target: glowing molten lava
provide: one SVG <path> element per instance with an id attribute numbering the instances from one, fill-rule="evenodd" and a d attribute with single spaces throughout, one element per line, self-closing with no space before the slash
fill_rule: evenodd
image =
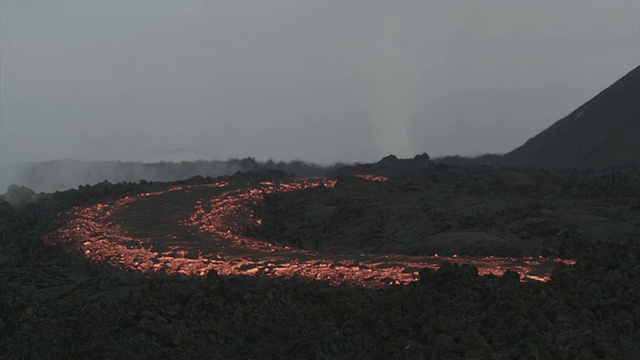
<path id="1" fill-rule="evenodd" d="M 355 177 L 371 181 L 376 182 L 383 182 L 388 180 L 388 178 L 384 176 L 374 175 L 367 175 L 363 174 L 361 175 L 355 175 Z"/>
<path id="2" fill-rule="evenodd" d="M 121 268 L 146 272 L 164 272 L 170 274 L 204 275 L 212 269 L 223 275 L 256 275 L 290 277 L 296 275 L 306 279 L 327 281 L 333 284 L 348 283 L 362 286 L 377 287 L 392 284 L 404 284 L 417 280 L 420 268 L 438 268 L 441 262 L 446 261 L 477 266 L 481 275 L 492 273 L 500 276 L 507 270 L 517 271 L 523 279 L 547 281 L 555 262 L 575 263 L 567 260 L 526 257 L 528 258 L 414 256 L 394 254 L 371 254 L 341 255 L 316 253 L 271 243 L 247 236 L 242 231 L 248 226 L 260 226 L 261 220 L 254 217 L 251 206 L 263 202 L 265 195 L 280 192 L 296 191 L 319 186 L 334 187 L 335 181 L 316 178 L 289 182 L 265 182 L 239 185 L 222 182 L 213 184 L 172 187 L 165 191 L 149 193 L 83 208 L 76 208 L 62 216 L 63 226 L 58 230 L 47 235 L 45 239 L 49 243 L 66 242 L 76 251 L 93 260 L 102 261 Z M 360 177 L 373 181 L 383 181 L 387 178 L 368 175 Z"/>

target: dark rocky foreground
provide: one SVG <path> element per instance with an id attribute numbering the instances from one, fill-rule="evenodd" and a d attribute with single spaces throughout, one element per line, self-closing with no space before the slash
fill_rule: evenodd
<path id="1" fill-rule="evenodd" d="M 638 240 L 640 210 L 638 172 L 630 170 L 602 173 L 556 173 L 478 168 L 468 169 L 437 166 L 420 157 L 404 164 L 390 159 L 368 168 L 393 177 L 383 184 L 350 177 L 346 168 L 333 191 L 318 189 L 269 199 L 265 207 L 256 210 L 263 215 L 263 228 L 250 230 L 263 236 L 295 245 L 329 251 L 407 251 L 425 252 L 447 250 L 417 240 L 440 234 L 474 231 L 498 242 L 465 243 L 449 249 L 456 252 L 481 253 L 488 250 L 573 256 L 578 262 L 574 267 L 558 266 L 549 283 L 521 283 L 513 273 L 502 277 L 478 277 L 475 268 L 444 264 L 439 271 L 424 270 L 420 282 L 378 290 L 252 277 L 186 277 L 157 274 L 150 277 L 114 269 L 70 256 L 63 248 L 43 246 L 40 236 L 55 227 L 55 213 L 68 208 L 167 186 L 156 183 L 101 185 L 39 197 L 22 208 L 0 203 L 0 358 L 53 358 L 119 358 L 356 359 L 436 359 L 447 358 L 478 359 L 601 359 L 634 359 L 640 355 L 640 250 Z M 344 233 L 342 245 L 331 241 Z M 191 182 L 206 182 L 210 179 L 196 178 Z M 424 165 L 416 172 L 417 162 Z"/>

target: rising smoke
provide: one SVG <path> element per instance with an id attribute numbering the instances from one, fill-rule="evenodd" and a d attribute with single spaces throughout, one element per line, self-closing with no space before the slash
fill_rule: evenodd
<path id="1" fill-rule="evenodd" d="M 401 19 L 392 13 L 385 13 L 377 19 L 379 25 L 374 36 L 355 36 L 345 42 L 345 49 L 349 56 L 351 64 L 361 81 L 365 96 L 365 104 L 368 110 L 369 122 L 374 132 L 376 146 L 380 157 L 390 154 L 395 154 L 401 156 L 412 156 L 414 152 L 409 130 L 419 83 L 419 73 L 413 61 L 403 49 L 397 45 L 401 36 L 399 30 L 401 23 Z"/>

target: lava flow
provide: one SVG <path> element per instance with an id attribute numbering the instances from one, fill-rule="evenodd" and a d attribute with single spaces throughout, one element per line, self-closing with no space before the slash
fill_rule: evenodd
<path id="1" fill-rule="evenodd" d="M 264 241 L 242 234 L 247 226 L 260 226 L 261 220 L 254 217 L 252 206 L 263 202 L 265 195 L 280 192 L 296 191 L 317 186 L 334 187 L 335 181 L 319 178 L 287 182 L 265 182 L 240 185 L 222 182 L 212 184 L 172 187 L 165 191 L 149 193 L 83 208 L 76 208 L 61 217 L 62 227 L 44 238 L 48 243 L 65 242 L 74 250 L 93 260 L 102 261 L 124 269 L 173 274 L 204 275 L 213 270 L 222 275 L 245 275 L 289 277 L 298 276 L 305 279 L 325 281 L 335 285 L 343 283 L 371 287 L 377 287 L 393 284 L 404 284 L 417 280 L 421 268 L 438 268 L 443 261 L 476 266 L 481 275 L 490 274 L 502 275 L 507 270 L 517 271 L 523 280 L 530 279 L 548 281 L 555 262 L 575 263 L 569 260 L 530 257 L 522 258 L 489 257 L 483 258 L 403 255 L 399 254 L 368 254 L 340 255 L 310 252 Z M 372 181 L 386 181 L 385 177 L 361 176 Z"/>

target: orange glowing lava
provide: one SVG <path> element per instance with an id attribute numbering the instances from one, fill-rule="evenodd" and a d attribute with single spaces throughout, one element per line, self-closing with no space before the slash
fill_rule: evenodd
<path id="1" fill-rule="evenodd" d="M 404 284 L 417 280 L 420 268 L 438 268 L 443 261 L 477 266 L 481 275 L 490 274 L 502 275 L 507 270 L 517 271 L 523 280 L 530 279 L 547 282 L 555 262 L 574 263 L 568 260 L 529 257 L 523 258 L 488 257 L 484 258 L 429 256 L 415 256 L 395 254 L 369 254 L 341 255 L 316 253 L 271 243 L 245 235 L 243 231 L 247 226 L 261 226 L 261 220 L 254 217 L 252 205 L 263 203 L 265 194 L 295 191 L 319 186 L 334 187 L 335 181 L 322 178 L 314 178 L 288 182 L 265 182 L 249 184 L 233 184 L 226 182 L 202 185 L 174 186 L 165 191 L 149 193 L 83 208 L 76 208 L 61 216 L 62 227 L 44 237 L 47 243 L 64 242 L 70 244 L 72 249 L 92 260 L 103 261 L 120 268 L 148 272 L 162 272 L 170 274 L 204 275 L 213 270 L 222 275 L 251 275 L 287 277 L 299 276 L 305 279 L 326 281 L 334 285 L 345 283 L 370 287 L 378 287 L 391 284 Z M 385 177 L 361 176 L 372 181 L 386 181 Z"/>
<path id="2" fill-rule="evenodd" d="M 384 176 L 374 175 L 369 175 L 363 174 L 361 175 L 355 175 L 355 177 L 371 181 L 376 182 L 383 182 L 388 180 L 388 178 Z"/>

